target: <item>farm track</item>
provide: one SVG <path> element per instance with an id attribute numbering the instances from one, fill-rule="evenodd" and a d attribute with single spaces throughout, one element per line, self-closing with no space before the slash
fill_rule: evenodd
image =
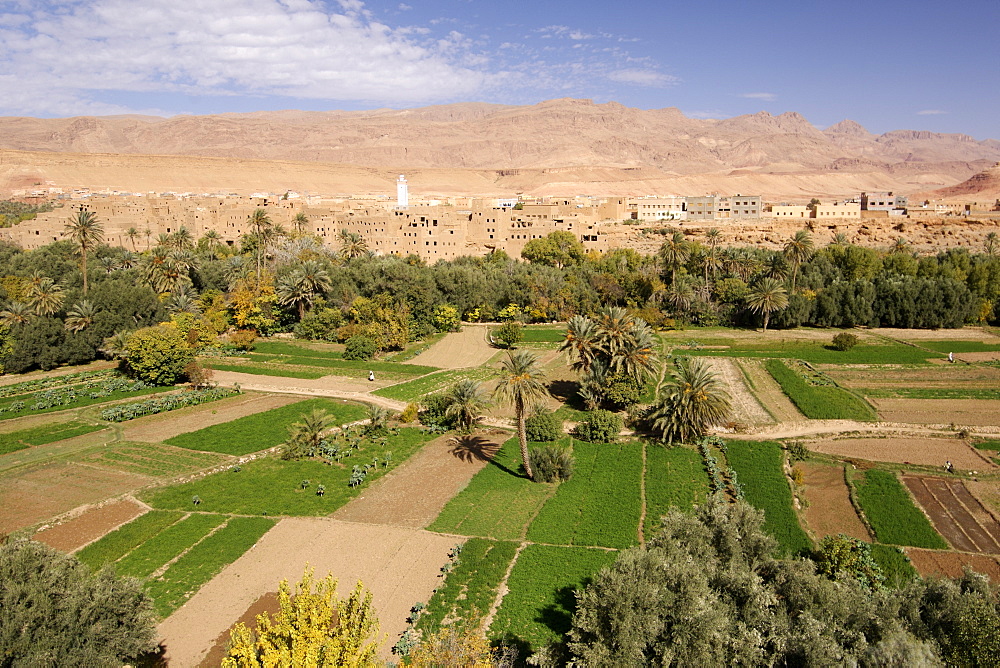
<path id="1" fill-rule="evenodd" d="M 762 360 L 750 359 L 741 359 L 738 363 L 743 370 L 753 387 L 753 393 L 758 402 L 772 418 L 766 422 L 776 422 L 779 426 L 785 423 L 797 423 L 806 419 L 783 392 L 778 384 L 763 366 Z"/>
<path id="2" fill-rule="evenodd" d="M 730 397 L 734 421 L 752 424 L 769 424 L 773 422 L 771 415 L 761 404 L 748 387 L 736 360 L 731 358 L 715 357 L 703 357 L 703 359 L 726 387 Z"/>
<path id="3" fill-rule="evenodd" d="M 962 481 L 920 476 L 903 476 L 903 482 L 928 514 L 935 528 L 957 550 L 990 554 L 1000 554 L 1000 524 L 969 492 Z"/>

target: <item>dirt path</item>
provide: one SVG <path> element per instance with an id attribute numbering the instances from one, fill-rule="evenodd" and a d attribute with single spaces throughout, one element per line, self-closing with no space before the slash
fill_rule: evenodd
<path id="1" fill-rule="evenodd" d="M 388 650 L 405 628 L 410 607 L 417 601 L 426 602 L 440 582 L 440 568 L 448 561 L 447 552 L 456 543 L 455 538 L 409 528 L 352 523 L 326 518 L 287 518 L 282 520 L 252 548 L 194 595 L 188 602 L 160 624 L 159 635 L 166 648 L 166 658 L 172 668 L 184 668 L 198 665 L 223 633 L 251 606 L 267 593 L 275 591 L 280 580 L 299 581 L 306 564 L 313 566 L 317 578 L 331 572 L 339 581 L 339 592 L 344 596 L 359 579 L 371 591 L 383 633 L 389 634 L 381 656 L 389 658 Z"/>
<path id="2" fill-rule="evenodd" d="M 407 406 L 405 402 L 388 399 L 369 394 L 368 392 L 393 383 L 369 384 L 365 381 L 337 376 L 326 376 L 319 379 L 299 379 L 258 375 L 234 372 L 215 371 L 215 379 L 222 385 L 231 385 L 236 382 L 245 390 L 250 390 L 283 394 L 293 394 L 309 396 L 319 396 L 348 399 L 380 405 L 395 410 L 401 410 Z"/>
<path id="3" fill-rule="evenodd" d="M 445 369 L 450 369 L 476 367 L 485 363 L 498 351 L 489 344 L 488 326 L 484 325 L 463 324 L 462 331 L 450 333 L 426 350 L 409 361 L 410 364 L 434 366 Z"/>
<path id="4" fill-rule="evenodd" d="M 926 511 L 937 531 L 943 535 L 954 548 L 961 551 L 1000 554 L 1000 525 L 968 491 L 960 480 L 920 476 L 903 476 L 903 481 L 920 504 Z"/>
<path id="5" fill-rule="evenodd" d="M 844 467 L 808 462 L 801 462 L 795 465 L 803 472 L 805 487 L 804 492 L 809 505 L 804 512 L 807 521 L 817 539 L 842 533 L 864 541 L 871 541 L 871 537 L 858 516 L 850 500 L 849 491 L 844 478 Z"/>
<path id="6" fill-rule="evenodd" d="M 283 406 L 298 400 L 294 397 L 285 395 L 245 394 L 244 395 L 189 408 L 136 419 L 128 422 L 122 429 L 122 440 L 131 441 L 160 442 L 181 434 L 230 421 Z"/>
<path id="7" fill-rule="evenodd" d="M 738 364 L 732 358 L 714 357 L 702 357 L 726 388 L 731 398 L 733 421 L 751 424 L 768 424 L 774 421 L 747 386 Z"/>
<path id="8" fill-rule="evenodd" d="M 451 498 L 465 487 L 473 476 L 484 467 L 489 459 L 509 436 L 506 432 L 488 434 L 477 434 L 455 438 L 450 436 L 438 438 L 423 446 L 421 450 L 331 516 L 339 520 L 416 528 L 423 528 L 432 522 Z"/>
<path id="9" fill-rule="evenodd" d="M 766 411 L 773 418 L 770 422 L 784 423 L 804 421 L 805 418 L 783 392 L 780 386 L 767 371 L 760 360 L 754 359 L 741 359 L 738 363 L 745 373 L 753 389 L 754 396 Z"/>

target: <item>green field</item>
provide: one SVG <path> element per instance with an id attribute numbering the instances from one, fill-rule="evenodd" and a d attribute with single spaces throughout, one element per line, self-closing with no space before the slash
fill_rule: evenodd
<path id="1" fill-rule="evenodd" d="M 283 443 L 289 437 L 288 426 L 315 409 L 325 410 L 333 419 L 333 424 L 338 426 L 364 419 L 367 410 L 362 405 L 335 399 L 315 398 L 302 401 L 180 435 L 167 440 L 167 444 L 187 449 L 235 455 L 242 455 L 268 449 Z"/>
<path id="2" fill-rule="evenodd" d="M 734 357 L 768 358 L 796 358 L 815 364 L 927 364 L 927 358 L 938 358 L 942 355 L 897 343 L 862 343 L 847 351 L 838 351 L 828 347 L 831 341 L 773 340 L 758 341 L 717 336 L 716 331 L 710 335 L 700 336 L 698 330 L 670 333 L 659 335 L 670 344 L 685 346 L 696 341 L 702 348 L 675 350 L 676 355 L 700 355 Z M 840 331 L 830 330 L 830 340 Z M 710 346 L 727 346 L 724 348 L 714 348 Z"/>
<path id="3" fill-rule="evenodd" d="M 660 525 L 660 519 L 671 506 L 686 510 L 691 510 L 695 504 L 703 503 L 708 493 L 708 477 L 699 453 L 691 449 L 681 447 L 667 448 L 657 444 L 647 444 L 646 449 L 647 458 L 646 471 L 646 501 L 647 507 L 644 530 L 645 538 L 649 539 Z"/>
<path id="4" fill-rule="evenodd" d="M 862 391 L 867 397 L 876 398 L 936 399 L 971 399 L 1000 400 L 1000 389 L 972 388 L 900 388 L 866 388 Z"/>
<path id="5" fill-rule="evenodd" d="M 803 530 L 793 509 L 791 489 L 783 471 L 783 454 L 780 444 L 772 442 L 728 441 L 726 455 L 729 466 L 736 472 L 743 487 L 746 501 L 765 512 L 764 529 L 778 540 L 780 551 L 786 555 L 795 556 L 812 549 L 811 541 Z"/>
<path id="6" fill-rule="evenodd" d="M 222 462 L 225 458 L 216 454 L 190 451 L 161 444 L 123 441 L 108 444 L 100 448 L 91 450 L 73 458 L 85 464 L 93 464 L 126 472 L 157 477 L 169 477 L 208 468 Z"/>
<path id="7" fill-rule="evenodd" d="M 446 391 L 459 380 L 468 379 L 479 381 L 484 381 L 497 375 L 492 369 L 480 368 L 465 369 L 441 371 L 374 391 L 374 395 L 396 400 L 410 402 L 418 401 L 426 395 Z"/>
<path id="8" fill-rule="evenodd" d="M 163 529 L 160 533 L 143 542 L 116 563 L 116 571 L 121 575 L 144 578 L 150 575 L 202 539 L 213 529 L 224 523 L 227 518 L 221 515 L 195 513 L 176 523 Z"/>
<path id="9" fill-rule="evenodd" d="M 980 341 L 958 340 L 924 340 L 920 339 L 912 342 L 916 345 L 936 351 L 946 355 L 948 352 L 961 353 L 986 352 L 993 352 L 1000 351 L 1000 343 L 987 343 Z"/>
<path id="10" fill-rule="evenodd" d="M 328 370 L 317 370 L 313 371 L 296 369 L 273 368 L 259 364 L 218 363 L 213 360 L 206 360 L 205 365 L 215 370 L 278 377 L 284 377 L 300 379 L 317 379 L 330 374 Z"/>
<path id="11" fill-rule="evenodd" d="M 554 496 L 548 500 L 528 529 L 527 540 L 548 544 L 626 548 L 638 543 L 638 525 L 641 512 L 640 483 L 642 475 L 642 445 L 637 443 L 596 444 L 576 440 L 573 444 L 574 467 L 571 479 L 559 485 Z"/>
<path id="12" fill-rule="evenodd" d="M 517 551 L 517 543 L 505 541 L 495 541 L 479 538 L 470 538 L 464 544 L 456 562 L 447 575 L 443 585 L 438 587 L 419 618 L 417 628 L 432 632 L 449 620 L 463 620 L 483 619 L 489 611 L 496 597 L 499 585 Z"/>
<path id="13" fill-rule="evenodd" d="M 342 353 L 338 350 L 317 350 L 312 347 L 317 344 L 303 344 L 278 340 L 259 340 L 254 343 L 252 352 L 256 354 L 269 355 L 284 355 L 300 357 L 312 357 L 324 359 L 342 359 Z"/>
<path id="14" fill-rule="evenodd" d="M 116 561 L 178 521 L 184 514 L 180 512 L 154 511 L 148 512 L 125 524 L 85 547 L 75 554 L 77 558 L 92 569 L 97 570 Z"/>
<path id="15" fill-rule="evenodd" d="M 539 327 L 527 326 L 522 331 L 523 337 L 521 342 L 528 343 L 561 343 L 565 338 L 566 331 L 565 327 Z"/>
<path id="16" fill-rule="evenodd" d="M 195 546 L 168 568 L 162 576 L 147 583 L 147 590 L 153 599 L 156 612 L 162 617 L 166 617 L 180 606 L 203 585 L 229 564 L 236 560 L 255 544 L 274 524 L 276 520 L 260 517 L 234 517 L 225 526 Z"/>
<path id="17" fill-rule="evenodd" d="M 35 446 L 47 444 L 74 437 L 106 429 L 106 425 L 95 425 L 75 421 L 54 423 L 7 433 L 0 433 L 0 455 Z"/>
<path id="18" fill-rule="evenodd" d="M 549 641 L 560 639 L 570 628 L 575 605 L 574 590 L 588 582 L 602 567 L 610 565 L 617 556 L 618 552 L 597 549 L 536 545 L 528 545 L 520 554 L 508 581 L 509 593 L 505 596 L 489 631 L 489 637 L 497 639 L 507 639 L 516 646 L 526 644 L 528 652 L 539 649 Z"/>
<path id="19" fill-rule="evenodd" d="M 801 374 L 791 368 L 783 361 L 769 358 L 765 363 L 765 368 L 779 384 L 786 395 L 806 417 L 813 419 L 850 419 L 862 421 L 873 421 L 878 419 L 874 409 L 862 399 L 835 385 L 815 385 L 806 380 Z"/>
<path id="20" fill-rule="evenodd" d="M 875 543 L 871 545 L 871 554 L 873 559 L 880 568 L 885 576 L 885 584 L 890 587 L 899 588 L 919 576 L 911 564 L 908 557 L 895 547 Z"/>
<path id="21" fill-rule="evenodd" d="M 978 449 L 992 451 L 1000 451 L 1000 440 L 996 439 L 988 439 L 973 442 L 973 446 Z"/>
<path id="22" fill-rule="evenodd" d="M 195 510 L 225 514 L 313 516 L 327 515 L 366 489 L 370 484 L 404 461 L 433 436 L 418 429 L 402 428 L 397 436 L 389 436 L 384 447 L 365 438 L 358 451 L 338 464 L 327 464 L 318 459 L 289 461 L 268 457 L 245 463 L 238 472 L 231 470 L 217 473 L 195 480 L 143 493 L 143 499 L 155 508 L 170 510 Z M 379 461 L 378 468 L 372 471 L 360 486 L 348 487 L 353 465 L 363 467 L 376 457 Z M 316 495 L 318 484 L 324 484 L 325 496 Z M 392 454 L 389 467 L 384 466 L 387 452 Z M 197 495 L 202 503 L 195 508 L 192 500 Z M 301 489 L 301 483 L 309 480 L 307 489 Z"/>
<path id="23" fill-rule="evenodd" d="M 479 536 L 503 540 L 514 540 L 522 538 L 528 525 L 554 489 L 552 485 L 534 483 L 521 474 L 521 463 L 517 438 L 512 438 L 506 442 L 493 458 L 491 462 L 474 476 L 465 489 L 451 499 L 428 529 L 434 531 L 471 536 Z"/>
<path id="24" fill-rule="evenodd" d="M 171 387 L 155 387 L 138 390 L 121 390 L 109 393 L 101 397 L 92 397 L 88 395 L 80 395 L 76 400 L 52 407 L 36 410 L 30 408 L 34 402 L 29 399 L 24 399 L 20 397 L 13 397 L 0 402 L 6 409 L 0 413 L 0 420 L 6 420 L 28 415 L 36 415 L 114 402 L 126 399 L 173 391 L 178 388 Z M 10 410 L 13 404 L 22 400 L 26 406 L 20 410 Z"/>
<path id="25" fill-rule="evenodd" d="M 872 469 L 857 477 L 854 482 L 856 490 L 856 498 L 874 531 L 879 542 L 892 545 L 902 545 L 935 549 L 948 549 L 948 546 L 941 536 L 934 530 L 926 516 L 917 508 L 903 484 L 890 472 Z"/>

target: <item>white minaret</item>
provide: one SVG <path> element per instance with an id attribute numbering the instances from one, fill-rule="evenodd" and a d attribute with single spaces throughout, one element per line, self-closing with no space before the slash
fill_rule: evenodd
<path id="1" fill-rule="evenodd" d="M 397 207 L 402 208 L 408 208 L 408 186 L 404 175 L 400 174 L 397 183 Z"/>

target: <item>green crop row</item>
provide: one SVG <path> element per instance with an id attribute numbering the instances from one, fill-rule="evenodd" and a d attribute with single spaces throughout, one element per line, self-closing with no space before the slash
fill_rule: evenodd
<path id="1" fill-rule="evenodd" d="M 918 574 L 910 562 L 910 560 L 899 548 L 875 543 L 871 545 L 871 554 L 872 558 L 880 568 L 885 576 L 886 585 L 895 588 L 900 588 L 912 580 L 917 578 Z"/>
<path id="2" fill-rule="evenodd" d="M 132 473 L 157 477 L 168 477 L 210 467 L 219 463 L 226 458 L 215 454 L 190 451 L 159 444 L 139 442 L 116 442 L 99 451 L 86 453 L 80 457 L 81 461 Z"/>
<path id="3" fill-rule="evenodd" d="M 517 551 L 517 543 L 505 541 L 495 541 L 479 538 L 470 538 L 462 546 L 456 562 L 447 575 L 444 584 L 436 590 L 418 620 L 417 628 L 432 632 L 450 620 L 468 621 L 485 618 L 495 600 L 500 583 Z"/>
<path id="4" fill-rule="evenodd" d="M 645 482 L 647 510 L 644 529 L 647 540 L 660 525 L 660 519 L 672 506 L 689 511 L 694 505 L 702 503 L 708 494 L 708 479 L 700 455 L 693 450 L 681 447 L 667 448 L 657 445 L 649 444 L 647 448 L 646 478 Z"/>
<path id="5" fill-rule="evenodd" d="M 522 330 L 522 341 L 525 343 L 560 343 L 565 339 L 566 329 L 562 327 L 557 328 L 533 327 L 527 327 Z"/>
<path id="6" fill-rule="evenodd" d="M 221 515 L 194 514 L 168 527 L 140 545 L 117 562 L 116 571 L 122 575 L 144 578 L 150 575 L 202 539 L 214 529 L 224 523 L 228 518 Z"/>
<path id="7" fill-rule="evenodd" d="M 311 357 L 325 359 L 339 359 L 343 356 L 341 352 L 332 350 L 328 351 L 316 350 L 312 348 L 292 342 L 273 340 L 262 341 L 258 340 L 253 347 L 253 353 L 268 355 L 286 355 L 300 357 Z"/>
<path id="8" fill-rule="evenodd" d="M 403 428 L 395 435 L 387 437 L 384 443 L 364 439 L 347 464 L 329 464 L 319 459 L 288 461 L 269 457 L 263 458 L 195 480 L 146 492 L 142 498 L 156 509 L 193 510 L 226 514 L 316 516 L 329 514 L 363 491 L 368 485 L 407 459 L 432 436 L 416 428 Z M 366 477 L 361 485 L 350 487 L 352 459 L 362 465 L 376 459 L 380 462 Z M 326 488 L 323 495 L 316 494 L 320 483 Z M 192 502 L 196 496 L 200 502 L 196 507 Z M 302 481 L 308 481 L 309 485 L 303 488 Z"/>
<path id="9" fill-rule="evenodd" d="M 321 409 L 327 411 L 334 425 L 342 425 L 362 419 L 365 415 L 365 409 L 361 405 L 340 400 L 316 398 L 302 401 L 176 436 L 165 441 L 169 445 L 194 450 L 235 455 L 242 455 L 271 448 L 284 442 L 289 437 L 288 426 L 314 410 Z"/>
<path id="10" fill-rule="evenodd" d="M 811 384 L 780 360 L 768 359 L 765 363 L 765 368 L 779 384 L 783 391 L 806 417 L 813 419 L 850 419 L 862 421 L 872 421 L 877 419 L 874 409 L 862 399 L 835 385 L 820 386 Z"/>
<path id="11" fill-rule="evenodd" d="M 170 512 L 153 510 L 144 514 L 81 549 L 76 555 L 83 563 L 96 570 L 116 561 L 179 520 L 184 514 L 180 512 Z"/>
<path id="12" fill-rule="evenodd" d="M 838 351 L 818 341 L 767 341 L 757 343 L 729 338 L 713 337 L 707 339 L 697 338 L 701 346 L 683 350 L 684 355 L 698 355 L 759 358 L 789 358 L 800 359 L 813 364 L 871 364 L 875 365 L 890 364 L 907 364 L 926 365 L 928 358 L 940 358 L 940 354 L 901 344 L 875 344 L 863 343 L 847 351 Z M 677 345 L 689 345 L 697 334 L 686 332 L 682 335 L 662 336 L 670 343 Z M 831 340 L 837 331 L 830 331 Z M 714 348 L 708 346 L 728 346 L 725 348 Z"/>
<path id="13" fill-rule="evenodd" d="M 879 542 L 892 545 L 903 545 L 935 549 L 947 549 L 948 545 L 933 528 L 927 518 L 916 506 L 902 483 L 890 472 L 872 469 L 855 479 L 856 498 L 873 529 Z"/>
<path id="14" fill-rule="evenodd" d="M 505 639 L 515 645 L 525 643 L 530 651 L 538 650 L 550 641 L 560 639 L 570 630 L 572 617 L 575 610 L 575 590 L 583 586 L 602 568 L 611 564 L 619 554 L 615 551 L 572 547 L 528 545 L 519 556 L 507 584 L 509 591 L 505 596 L 489 631 L 490 638 Z"/>
<path id="15" fill-rule="evenodd" d="M 113 406 L 103 410 L 100 415 L 101 419 L 113 422 L 121 422 L 145 416 L 174 410 L 185 407 L 198 405 L 225 398 L 237 394 L 238 390 L 228 388 L 217 387 L 201 390 L 187 390 L 177 394 L 154 398 L 139 402 L 130 403 Z"/>
<path id="16" fill-rule="evenodd" d="M 93 425 L 75 421 L 68 422 L 52 423 L 22 430 L 0 434 L 0 454 L 5 454 L 33 446 L 43 445 L 105 429 L 104 425 Z"/>
<path id="17" fill-rule="evenodd" d="M 288 369 L 273 367 L 262 364 L 250 364 L 220 363 L 212 361 L 207 363 L 212 369 L 221 371 L 278 377 L 283 377 L 301 379 L 317 379 L 330 374 L 328 371 L 322 370 L 313 371 L 296 369 Z"/>
<path id="18" fill-rule="evenodd" d="M 988 343 L 980 341 L 958 340 L 921 340 L 913 342 L 917 345 L 945 354 L 949 352 L 960 353 L 989 352 L 993 352 L 1000 351 L 1000 343 Z"/>
<path id="19" fill-rule="evenodd" d="M 533 482 L 523 475 L 517 439 L 513 437 L 505 443 L 486 466 L 476 474 L 465 488 L 448 502 L 434 522 L 429 526 L 429 530 L 471 536 L 480 536 L 503 540 L 516 540 L 522 538 L 529 523 L 553 491 L 552 486 Z"/>
<path id="20" fill-rule="evenodd" d="M 549 499 L 529 528 L 527 538 L 535 542 L 563 545 L 597 546 L 623 548 L 637 544 L 641 502 L 639 491 L 642 474 L 641 443 L 598 444 L 576 441 L 573 446 L 574 468 L 571 479 L 560 484 L 554 496 Z"/>
<path id="21" fill-rule="evenodd" d="M 896 387 L 894 388 L 866 388 L 864 392 L 866 396 L 876 398 L 936 399 L 960 400 L 964 399 L 989 400 L 1000 400 L 1000 389 L 972 388 L 928 388 Z"/>
<path id="22" fill-rule="evenodd" d="M 164 618 L 179 607 L 199 589 L 226 566 L 240 557 L 256 543 L 276 522 L 268 518 L 250 517 L 237 517 L 230 520 L 227 525 L 196 545 L 167 569 L 163 575 L 147 584 L 147 589 L 153 599 L 156 612 Z"/>
<path id="23" fill-rule="evenodd" d="M 0 387 L 0 398 L 4 398 L 17 395 L 29 393 L 44 389 L 63 386 L 112 377 L 116 372 L 107 370 L 91 371 L 41 378 Z"/>
<path id="24" fill-rule="evenodd" d="M 377 390 L 371 394 L 391 399 L 410 402 L 416 401 L 429 394 L 445 391 L 460 380 L 467 379 L 482 381 L 494 376 L 494 372 L 489 369 L 478 368 L 469 370 L 451 370 L 441 371 Z"/>
<path id="25" fill-rule="evenodd" d="M 780 444 L 773 442 L 728 441 L 726 456 L 730 468 L 736 472 L 741 483 L 746 501 L 765 512 L 764 529 L 778 540 L 780 550 L 787 555 L 798 555 L 812 549 L 811 541 L 801 527 L 793 507 L 791 490 L 783 471 L 783 455 Z"/>
<path id="26" fill-rule="evenodd" d="M 424 366 L 374 360 L 351 360 L 317 357 L 295 356 L 272 356 L 251 354 L 251 359 L 262 359 L 267 363 L 274 363 L 315 367 L 346 371 L 354 371 L 363 372 L 365 376 L 369 371 L 373 371 L 377 374 L 389 374 L 399 376 L 418 376 L 437 371 L 437 367 Z M 352 375 L 342 373 L 338 375 Z"/>

